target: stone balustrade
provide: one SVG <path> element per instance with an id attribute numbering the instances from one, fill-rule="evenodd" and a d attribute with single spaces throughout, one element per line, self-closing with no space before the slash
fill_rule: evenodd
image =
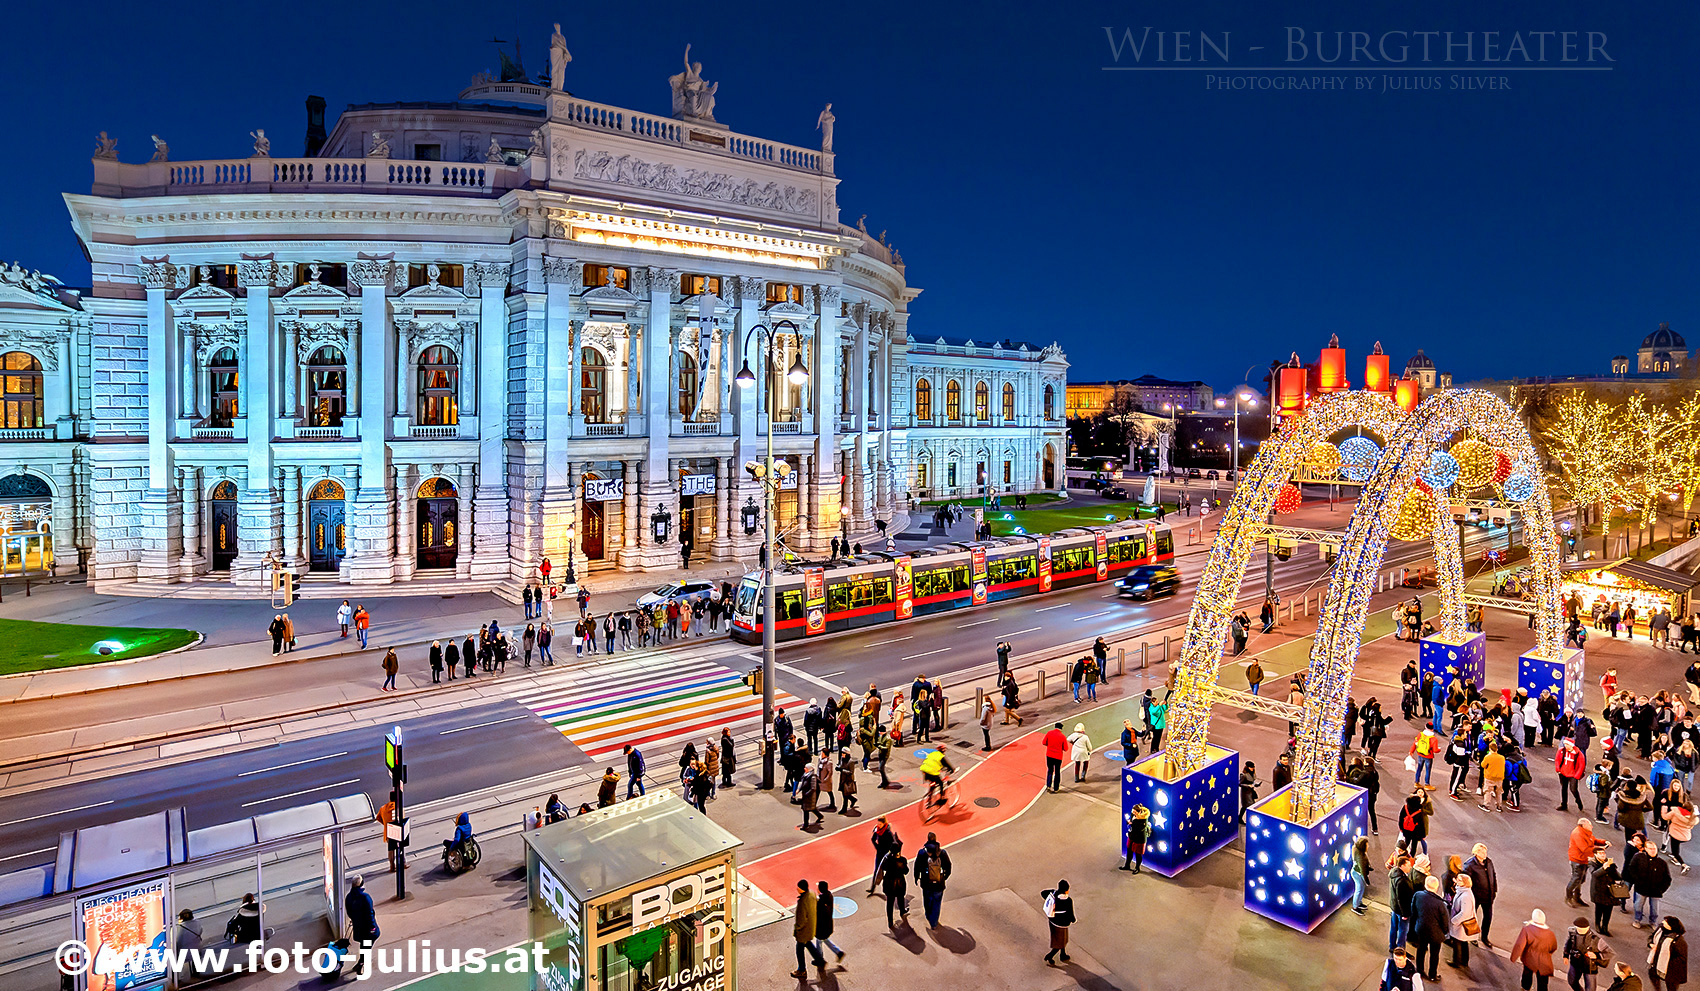
<path id="1" fill-rule="evenodd" d="M 723 152 L 733 157 L 763 162 L 807 172 L 822 172 L 828 167 L 821 151 L 733 133 L 709 126 L 701 126 L 667 117 L 655 116 L 560 95 L 551 106 L 552 117 L 582 127 L 617 132 L 659 142 Z"/>
<path id="2" fill-rule="evenodd" d="M 438 192 L 495 194 L 524 185 L 528 177 L 524 166 L 395 160 L 374 158 L 346 159 L 303 158 L 299 159 L 253 158 L 223 161 L 124 163 L 107 159 L 95 159 L 93 192 L 98 195 L 176 195 L 216 192 Z"/>

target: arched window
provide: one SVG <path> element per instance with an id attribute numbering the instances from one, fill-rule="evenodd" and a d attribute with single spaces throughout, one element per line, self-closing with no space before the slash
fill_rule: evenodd
<path id="1" fill-rule="evenodd" d="M 932 388 L 928 379 L 921 378 L 916 381 L 915 392 L 915 416 L 918 421 L 930 422 L 933 416 L 932 405 Z"/>
<path id="2" fill-rule="evenodd" d="M 1043 416 L 1046 421 L 1054 420 L 1054 413 L 1055 391 L 1052 385 L 1048 384 L 1044 386 L 1043 395 Z"/>
<path id="3" fill-rule="evenodd" d="M 32 354 L 13 350 L 0 357 L 0 416 L 0 428 L 11 429 L 38 428 L 44 426 L 43 377 L 40 363 Z"/>
<path id="4" fill-rule="evenodd" d="M 699 388 L 699 371 L 696 357 L 688 352 L 680 351 L 678 358 L 678 409 L 684 419 L 689 420 L 695 415 Z"/>
<path id="5" fill-rule="evenodd" d="M 1005 423 L 1013 423 L 1016 417 L 1015 390 L 1012 383 L 1005 383 L 1002 388 L 1002 399 L 1001 403 L 1002 419 Z"/>
<path id="6" fill-rule="evenodd" d="M 581 408 L 587 423 L 607 423 L 606 396 L 606 377 L 607 371 L 605 359 L 599 351 L 590 347 L 582 347 L 580 354 L 581 378 Z"/>
<path id="7" fill-rule="evenodd" d="M 307 496 L 308 501 L 331 500 L 345 500 L 345 490 L 335 479 L 323 479 L 314 485 Z"/>
<path id="8" fill-rule="evenodd" d="M 308 361 L 308 393 L 309 407 L 307 413 L 308 426 L 333 427 L 341 425 L 346 409 L 346 391 L 347 373 L 345 357 L 341 350 L 331 345 L 316 350 Z"/>
<path id="9" fill-rule="evenodd" d="M 946 414 L 948 421 L 961 421 L 961 388 L 959 383 L 953 379 L 947 383 L 946 400 Z"/>
<path id="10" fill-rule="evenodd" d="M 423 350 L 418 365 L 418 423 L 424 425 L 453 425 L 458 423 L 458 387 L 459 369 L 457 356 L 446 345 L 434 345 Z"/>
<path id="11" fill-rule="evenodd" d="M 213 354 L 208 366 L 211 399 L 209 425 L 216 427 L 229 427 L 240 414 L 240 377 L 237 354 L 233 348 L 223 347 Z"/>
<path id="12" fill-rule="evenodd" d="M 987 423 L 990 419 L 990 394 L 989 387 L 986 382 L 982 381 L 975 385 L 974 407 L 976 420 Z"/>

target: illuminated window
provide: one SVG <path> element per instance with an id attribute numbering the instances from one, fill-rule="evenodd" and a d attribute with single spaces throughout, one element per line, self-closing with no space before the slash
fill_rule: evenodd
<path id="1" fill-rule="evenodd" d="M 983 422 L 988 422 L 990 418 L 990 395 L 989 388 L 986 382 L 982 381 L 975 386 L 974 407 L 976 420 Z"/>
<path id="2" fill-rule="evenodd" d="M 630 274 L 628 269 L 596 264 L 586 264 L 583 269 L 583 285 L 585 289 L 595 289 L 609 284 L 610 274 L 613 280 L 612 285 L 617 288 L 629 289 Z"/>
<path id="3" fill-rule="evenodd" d="M 951 379 L 947 385 L 946 408 L 947 418 L 951 421 L 960 421 L 962 409 L 961 400 L 961 387 L 957 381 Z"/>
<path id="4" fill-rule="evenodd" d="M 679 351 L 678 394 L 678 408 L 684 419 L 690 419 L 696 411 L 699 382 L 699 371 L 697 361 L 693 354 Z"/>
<path id="5" fill-rule="evenodd" d="M 453 425 L 458 423 L 458 383 L 459 371 L 457 355 L 444 345 L 434 345 L 423 350 L 418 365 L 418 423 L 424 425 Z"/>
<path id="6" fill-rule="evenodd" d="M 326 346 L 315 351 L 308 363 L 308 401 L 307 420 L 309 426 L 326 427 L 340 426 L 346 410 L 346 367 L 344 353 L 338 348 Z"/>
<path id="7" fill-rule="evenodd" d="M 12 429 L 37 428 L 44 425 L 44 381 L 40 362 L 31 354 L 14 350 L 0 357 L 0 421 L 0 428 Z"/>
<path id="8" fill-rule="evenodd" d="M 228 427 L 240 413 L 239 393 L 240 389 L 240 375 L 237 355 L 234 349 L 226 347 L 215 352 L 208 364 L 211 403 L 209 421 L 212 427 Z"/>
<path id="9" fill-rule="evenodd" d="M 932 388 L 928 379 L 922 378 L 917 381 L 915 389 L 915 417 L 921 421 L 930 421 L 932 417 Z"/>
<path id="10" fill-rule="evenodd" d="M 1006 423 L 1015 421 L 1015 391 L 1013 385 L 1005 382 L 1002 389 L 1002 418 Z"/>
<path id="11" fill-rule="evenodd" d="M 1052 385 L 1047 384 L 1044 388 L 1043 393 L 1043 418 L 1048 421 L 1054 419 L 1054 405 L 1055 391 Z"/>
<path id="12" fill-rule="evenodd" d="M 593 348 L 583 347 L 580 354 L 581 376 L 581 409 L 587 423 L 607 423 L 606 395 L 606 362 L 600 352 Z"/>

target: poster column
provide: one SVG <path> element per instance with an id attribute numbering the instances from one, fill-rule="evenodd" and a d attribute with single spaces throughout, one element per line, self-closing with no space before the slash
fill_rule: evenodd
<path id="1" fill-rule="evenodd" d="M 975 605 L 984 604 L 988 597 L 988 574 L 986 549 L 982 548 L 975 548 L 972 552 L 972 567 L 971 572 L 972 600 Z"/>
<path id="2" fill-rule="evenodd" d="M 1038 539 L 1038 569 L 1039 591 L 1042 593 L 1052 591 L 1052 560 L 1051 537 L 1045 536 Z"/>
<path id="3" fill-rule="evenodd" d="M 914 610 L 911 556 L 905 555 L 894 558 L 893 599 L 896 605 L 896 619 L 903 620 L 912 618 Z"/>
<path id="4" fill-rule="evenodd" d="M 1105 580 L 1108 576 L 1107 545 L 1107 534 L 1100 532 L 1095 536 L 1096 580 L 1101 581 Z"/>
<path id="5" fill-rule="evenodd" d="M 826 597 L 824 585 L 824 569 L 820 568 L 804 568 L 805 592 L 806 635 L 816 635 L 824 632 L 826 628 Z"/>

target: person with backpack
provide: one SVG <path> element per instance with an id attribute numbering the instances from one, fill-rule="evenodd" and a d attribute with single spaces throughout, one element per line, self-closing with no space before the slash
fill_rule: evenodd
<path id="1" fill-rule="evenodd" d="M 1044 958 L 1048 966 L 1058 957 L 1065 963 L 1070 960 L 1067 950 L 1069 930 L 1076 918 L 1067 879 L 1059 880 L 1057 887 L 1041 892 L 1044 913 L 1048 921 L 1050 937 L 1049 951 Z"/>
<path id="2" fill-rule="evenodd" d="M 1568 931 L 1562 954 L 1567 963 L 1567 978 L 1571 987 L 1580 991 L 1593 991 L 1596 975 L 1610 958 L 1611 954 L 1610 948 L 1602 942 L 1600 935 L 1592 930 L 1587 919 L 1583 917 L 1577 917 Z"/>
<path id="3" fill-rule="evenodd" d="M 922 890 L 925 915 L 930 929 L 937 929 L 942 905 L 942 899 L 952 868 L 950 858 L 937 839 L 936 833 L 929 832 L 926 843 L 917 852 L 914 862 L 914 876 Z"/>
<path id="4" fill-rule="evenodd" d="M 1406 848 L 1414 854 L 1420 848 L 1425 855 L 1428 849 L 1426 838 L 1428 830 L 1429 817 L 1433 812 L 1433 807 L 1431 802 L 1421 789 L 1417 789 L 1405 800 L 1400 813 L 1399 828 L 1402 836 L 1406 842 Z"/>
<path id="5" fill-rule="evenodd" d="M 1561 804 L 1558 811 L 1568 811 L 1569 801 L 1573 796 L 1579 810 L 1583 808 L 1582 800 L 1580 796 L 1579 783 L 1586 774 L 1586 757 L 1576 746 L 1573 740 L 1567 737 L 1561 740 L 1554 758 L 1555 767 L 1558 777 L 1561 793 Z"/>

